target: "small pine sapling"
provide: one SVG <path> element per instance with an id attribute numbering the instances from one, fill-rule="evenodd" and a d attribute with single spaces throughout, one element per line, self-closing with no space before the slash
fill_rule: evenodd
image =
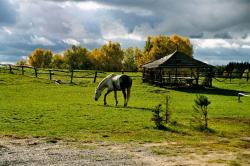
<path id="1" fill-rule="evenodd" d="M 157 105 L 153 111 L 153 116 L 151 120 L 154 122 L 158 130 L 159 129 L 163 129 L 164 127 L 163 123 L 162 125 L 163 121 L 163 116 L 162 118 L 161 114 L 163 110 L 162 109 L 162 105 L 160 104 L 158 105 Z"/>
<path id="2" fill-rule="evenodd" d="M 207 130 L 208 128 L 208 105 L 211 104 L 211 103 L 206 96 L 202 95 L 198 95 L 195 100 L 194 99 L 195 105 L 193 107 L 194 111 L 193 118 L 194 122 L 198 122 L 199 124 L 200 129 L 203 130 Z"/>
<path id="3" fill-rule="evenodd" d="M 163 123 L 168 124 L 170 121 L 170 116 L 169 101 L 169 96 L 167 96 L 166 99 L 166 106 L 165 113 L 162 108 L 162 104 L 157 105 L 153 111 L 152 110 L 153 114 L 153 117 L 151 119 L 155 124 L 158 130 L 159 129 L 164 129 L 166 128 Z"/>

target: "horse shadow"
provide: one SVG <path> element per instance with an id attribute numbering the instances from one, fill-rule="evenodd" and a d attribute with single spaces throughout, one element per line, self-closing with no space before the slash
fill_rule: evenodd
<path id="1" fill-rule="evenodd" d="M 100 106 L 104 107 L 117 108 L 126 110 L 130 109 L 128 110 L 134 110 L 132 109 L 138 110 L 153 111 L 153 108 L 138 107 L 133 106 L 129 106 L 125 107 L 121 105 L 116 105 L 118 106 L 112 105 L 97 105 Z"/>

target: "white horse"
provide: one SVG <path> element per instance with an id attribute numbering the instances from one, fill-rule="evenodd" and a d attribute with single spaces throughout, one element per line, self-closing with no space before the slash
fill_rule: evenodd
<path id="1" fill-rule="evenodd" d="M 95 100 L 96 102 L 101 95 L 101 93 L 106 87 L 107 89 L 107 91 L 105 95 L 104 96 L 104 105 L 108 104 L 107 103 L 106 101 L 106 97 L 110 92 L 114 91 L 114 95 L 116 102 L 116 107 L 118 103 L 117 96 L 117 91 L 121 91 L 123 92 L 124 100 L 124 107 L 126 107 L 130 96 L 130 92 L 132 84 L 132 80 L 129 76 L 125 75 L 122 75 L 110 74 L 101 81 L 97 87 L 95 93 Z M 127 90 L 127 94 L 126 92 Z"/>

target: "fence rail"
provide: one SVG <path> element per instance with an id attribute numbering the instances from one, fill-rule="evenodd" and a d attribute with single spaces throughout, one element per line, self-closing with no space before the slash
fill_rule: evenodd
<path id="1" fill-rule="evenodd" d="M 43 78 L 56 81 L 60 80 L 61 81 L 65 81 L 67 78 L 69 81 L 69 83 L 73 83 L 75 79 L 81 79 L 85 78 L 88 79 L 92 79 L 94 84 L 96 82 L 97 78 L 104 78 L 107 74 L 106 72 L 93 70 L 75 70 L 55 69 L 49 69 L 37 68 L 29 66 L 22 66 L 7 64 L 0 64 L 0 73 L 7 73 L 24 75 L 32 77 L 41 78 Z M 120 71 L 115 73 L 121 73 L 130 72 L 132 71 Z M 141 72 L 140 75 L 133 75 L 130 77 L 141 77 Z M 59 79 L 55 79 L 56 76 Z M 135 73 L 140 73 L 138 72 L 132 72 Z"/>
<path id="2" fill-rule="evenodd" d="M 74 80 L 86 78 L 84 79 L 92 79 L 94 84 L 96 82 L 97 78 L 104 78 L 107 74 L 108 72 L 92 70 L 75 70 L 55 69 L 51 69 L 37 68 L 30 66 L 22 65 L 0 64 L 0 72 L 4 73 L 19 74 L 28 76 L 32 77 L 49 79 L 50 80 L 59 80 L 64 81 L 68 79 L 69 80 L 68 82 L 73 84 Z M 232 81 L 232 79 L 237 78 L 244 79 L 248 82 L 250 79 L 250 73 L 248 72 L 243 73 L 237 72 L 230 72 L 232 73 L 227 73 L 227 75 L 221 75 L 215 74 L 213 77 L 216 81 L 223 82 L 227 80 Z M 140 72 L 124 71 L 119 71 L 121 72 L 113 72 L 116 73 L 127 73 L 129 72 L 131 77 L 135 77 L 140 78 L 142 77 L 142 73 Z M 204 77 L 204 73 L 200 73 L 199 76 Z"/>

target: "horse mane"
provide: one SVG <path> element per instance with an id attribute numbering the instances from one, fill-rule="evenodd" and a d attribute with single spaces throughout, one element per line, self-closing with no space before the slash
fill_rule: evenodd
<path id="1" fill-rule="evenodd" d="M 107 76 L 98 84 L 97 89 L 99 89 L 99 88 L 106 80 L 115 76 L 117 75 L 113 73 Z"/>

